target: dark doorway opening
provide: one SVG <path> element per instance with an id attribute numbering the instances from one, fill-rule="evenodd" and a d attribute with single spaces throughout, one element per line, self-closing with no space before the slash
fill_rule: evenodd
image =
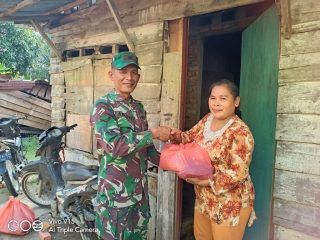
<path id="1" fill-rule="evenodd" d="M 201 94 L 201 98 L 200 119 L 209 112 L 207 100 L 210 93 L 209 94 L 210 85 L 214 82 L 220 79 L 229 79 L 235 82 L 239 87 L 240 79 L 241 55 L 241 32 L 234 33 L 226 34 L 215 36 L 207 37 L 204 39 L 203 50 L 203 66 L 202 73 Z"/>
<path id="2" fill-rule="evenodd" d="M 242 32 L 231 33 L 204 37 L 201 41 L 202 45 L 200 49 L 202 48 L 201 61 L 193 62 L 200 65 L 194 68 L 189 68 L 189 74 L 193 75 L 192 70 L 199 71 L 200 69 L 201 73 L 202 79 L 198 79 L 198 84 L 200 95 L 197 108 L 201 110 L 197 119 L 193 118 L 186 118 L 187 121 L 192 121 L 192 125 L 190 122 L 186 122 L 187 127 L 193 125 L 209 112 L 208 104 L 209 90 L 211 84 L 216 81 L 225 78 L 232 80 L 239 86 L 240 80 L 241 54 L 241 42 Z M 193 185 L 183 181 L 182 212 L 182 220 L 181 239 L 188 240 L 194 239 L 193 234 L 193 223 L 194 207 L 195 195 Z M 197 47 L 196 45 L 190 46 L 189 44 L 189 48 Z M 198 70 L 194 70 L 198 67 Z"/>

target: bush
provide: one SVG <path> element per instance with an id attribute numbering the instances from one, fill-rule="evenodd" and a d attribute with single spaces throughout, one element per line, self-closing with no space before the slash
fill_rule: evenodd
<path id="1" fill-rule="evenodd" d="M 23 150 L 25 154 L 25 156 L 28 161 L 35 160 L 39 159 L 39 155 L 37 158 L 35 155 L 38 148 L 39 143 L 37 135 L 32 135 L 34 136 L 31 136 L 23 138 L 22 143 L 23 141 Z"/>

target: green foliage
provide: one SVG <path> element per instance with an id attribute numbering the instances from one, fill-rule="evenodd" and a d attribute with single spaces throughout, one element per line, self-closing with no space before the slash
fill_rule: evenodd
<path id="1" fill-rule="evenodd" d="M 39 159 L 39 155 L 38 157 L 35 157 L 36 152 L 39 144 L 38 137 L 39 136 L 33 135 L 35 136 L 30 136 L 26 138 L 23 138 L 23 150 L 25 154 L 26 159 L 30 161 L 33 160 Z"/>
<path id="2" fill-rule="evenodd" d="M 24 79 L 35 79 L 39 80 L 44 79 L 49 79 L 50 54 L 50 50 L 47 44 L 46 44 L 38 33 L 29 28 L 17 26 L 12 22 L 4 21 L 0 21 L 0 73 L 5 72 L 10 74 L 15 77 L 19 76 L 23 76 Z"/>

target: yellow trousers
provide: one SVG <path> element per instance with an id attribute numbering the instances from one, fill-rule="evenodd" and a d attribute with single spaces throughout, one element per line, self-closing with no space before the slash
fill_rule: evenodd
<path id="1" fill-rule="evenodd" d="M 239 225 L 234 227 L 230 226 L 222 226 L 214 222 L 208 217 L 202 214 L 195 210 L 194 217 L 194 233 L 196 240 L 242 240 L 245 231 L 246 225 L 250 216 L 251 210 L 250 206 L 247 208 L 242 208 L 240 211 L 240 220 Z"/>

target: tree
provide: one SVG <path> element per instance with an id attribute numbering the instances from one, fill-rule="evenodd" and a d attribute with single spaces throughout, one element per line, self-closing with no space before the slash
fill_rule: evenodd
<path id="1" fill-rule="evenodd" d="M 49 79 L 50 54 L 50 50 L 47 44 L 43 40 L 39 34 L 31 29 L 26 27 L 17 26 L 12 22 L 4 21 L 0 22 L 0 71 L 5 71 L 16 77 L 21 76 L 26 79 Z"/>

